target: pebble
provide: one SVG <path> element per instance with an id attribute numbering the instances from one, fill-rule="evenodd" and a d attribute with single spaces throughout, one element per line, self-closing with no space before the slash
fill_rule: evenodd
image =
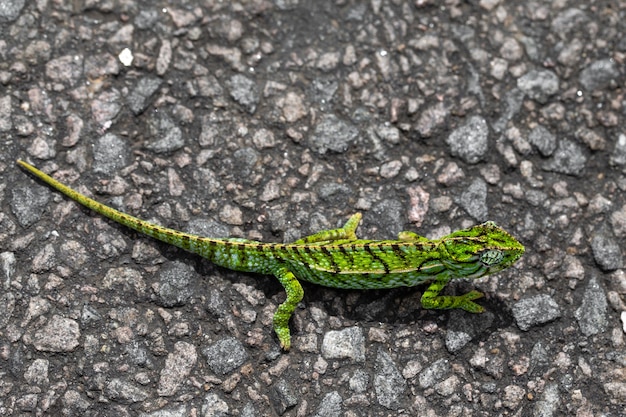
<path id="1" fill-rule="evenodd" d="M 478 222 L 483 222 L 488 220 L 487 191 L 487 185 L 482 179 L 476 178 L 465 189 L 457 200 L 457 203 L 464 208 L 467 213 Z"/>
<path id="2" fill-rule="evenodd" d="M 482 160 L 485 156 L 488 150 L 488 129 L 486 121 L 482 117 L 476 116 L 472 116 L 466 124 L 456 129 L 447 137 L 446 142 L 450 148 L 451 155 L 459 157 L 469 164 L 474 164 Z"/>
<path id="3" fill-rule="evenodd" d="M 12 101 L 10 95 L 7 95 L 0 97 L 0 132 L 9 132 L 13 128 L 12 115 Z"/>
<path id="4" fill-rule="evenodd" d="M 135 87 L 127 98 L 127 102 L 132 112 L 136 115 L 141 114 L 149 106 L 152 95 L 156 93 L 162 83 L 161 79 L 154 77 L 142 77 L 137 83 Z"/>
<path id="5" fill-rule="evenodd" d="M 562 315 L 560 308 L 553 298 L 546 294 L 539 295 L 520 300 L 513 306 L 512 310 L 513 316 L 519 328 L 524 331 L 527 331 L 533 327 L 555 320 Z"/>
<path id="6" fill-rule="evenodd" d="M 172 307 L 185 305 L 194 294 L 193 289 L 192 282 L 195 277 L 195 271 L 188 265 L 180 261 L 175 261 L 165 265 L 160 271 L 159 277 L 158 298 L 157 302 L 165 307 Z"/>
<path id="7" fill-rule="evenodd" d="M 32 341 L 35 348 L 39 351 L 54 352 L 58 353 L 63 352 L 72 352 L 79 344 L 79 339 L 81 335 L 78 323 L 74 320 L 57 315 L 53 315 L 45 325 L 34 334 Z"/>
<path id="8" fill-rule="evenodd" d="M 542 169 L 548 171 L 570 175 L 578 176 L 582 175 L 587 161 L 587 158 L 580 147 L 575 143 L 567 139 L 561 139 L 558 144 L 557 148 L 552 157 L 542 165 Z"/>
<path id="9" fill-rule="evenodd" d="M 324 154 L 329 151 L 340 153 L 346 152 L 350 143 L 355 140 L 358 134 L 358 130 L 355 126 L 348 122 L 340 119 L 332 113 L 321 117 L 309 139 L 309 143 L 313 151 L 319 154 Z"/>
<path id="10" fill-rule="evenodd" d="M 613 59 L 596 60 L 580 72 L 580 82 L 586 90 L 590 91 L 608 87 L 612 83 L 617 82 L 617 78 L 621 75 L 616 64 Z"/>
<path id="11" fill-rule="evenodd" d="M 11 22 L 16 20 L 20 16 L 21 11 L 25 4 L 25 0 L 5 0 L 0 8 L 0 22 Z"/>
<path id="12" fill-rule="evenodd" d="M 605 293 L 598 283 L 596 276 L 592 276 L 584 292 L 582 302 L 579 308 L 575 311 L 574 315 L 579 325 L 581 332 L 586 336 L 592 336 L 604 332 L 608 326 L 607 313 L 608 302 Z"/>
<path id="13" fill-rule="evenodd" d="M 159 396 L 172 396 L 178 391 L 181 385 L 185 382 L 196 363 L 197 359 L 197 354 L 195 346 L 189 343 L 183 341 L 179 341 L 174 344 L 174 351 L 168 355 L 163 368 L 160 374 L 159 384 L 157 392 Z"/>
<path id="14" fill-rule="evenodd" d="M 27 187 L 12 188 L 10 204 L 12 212 L 21 226 L 25 228 L 39 221 L 45 208 L 48 204 L 51 195 L 49 190 L 40 186 L 32 184 Z"/>
<path id="15" fill-rule="evenodd" d="M 552 95 L 556 94 L 559 90 L 559 79 L 554 72 L 547 70 L 532 70 L 517 80 L 517 87 L 532 99 L 537 101 L 540 103 L 545 104 Z"/>
<path id="16" fill-rule="evenodd" d="M 93 149 L 93 156 L 94 160 L 93 167 L 94 172 L 110 175 L 124 167 L 128 164 L 128 160 L 129 150 L 127 142 L 118 136 L 112 133 L 108 133 L 96 139 Z"/>
<path id="17" fill-rule="evenodd" d="M 555 135 L 551 133 L 548 129 L 541 125 L 538 125 L 529 133 L 528 138 L 529 142 L 537 149 L 542 156 L 547 157 L 553 154 L 557 147 L 557 140 Z"/>
<path id="18" fill-rule="evenodd" d="M 407 384 L 396 364 L 393 360 L 390 355 L 381 349 L 379 349 L 377 355 L 375 367 L 376 371 L 373 381 L 374 389 L 378 403 L 387 409 L 396 410 L 400 408 L 407 389 Z"/>
<path id="19" fill-rule="evenodd" d="M 363 362 L 365 359 L 365 353 L 364 338 L 362 329 L 358 327 L 352 327 L 337 331 L 328 331 L 324 336 L 321 351 L 324 358 L 329 359 L 350 359 L 356 362 Z"/>
<path id="20" fill-rule="evenodd" d="M 606 228 L 601 228 L 599 231 L 595 232 L 592 238 L 591 245 L 594 258 L 601 270 L 606 271 L 610 271 L 622 268 L 623 266 L 623 259 L 620 245 Z"/>
<path id="21" fill-rule="evenodd" d="M 168 116 L 162 113 L 159 113 L 152 115 L 148 122 L 149 136 L 148 136 L 145 144 L 145 148 L 156 153 L 167 154 L 173 152 L 182 148 L 185 144 L 181 128 Z"/>
<path id="22" fill-rule="evenodd" d="M 202 352 L 206 357 L 208 365 L 212 372 L 221 376 L 226 375 L 231 373 L 244 364 L 248 360 L 249 356 L 241 342 L 234 338 L 225 338 L 204 348 Z"/>
<path id="23" fill-rule="evenodd" d="M 260 99 L 258 91 L 258 88 L 253 80 L 241 74 L 236 74 L 229 79 L 226 84 L 230 92 L 231 97 L 245 109 L 249 114 L 254 114 L 258 105 Z"/>

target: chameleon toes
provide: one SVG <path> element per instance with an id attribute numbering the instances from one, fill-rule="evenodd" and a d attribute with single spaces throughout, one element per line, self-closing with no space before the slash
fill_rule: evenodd
<path id="1" fill-rule="evenodd" d="M 460 297 L 461 301 L 459 305 L 459 308 L 472 313 L 481 313 L 485 311 L 484 307 L 470 300 L 481 298 L 485 295 L 477 290 L 473 290 Z"/>

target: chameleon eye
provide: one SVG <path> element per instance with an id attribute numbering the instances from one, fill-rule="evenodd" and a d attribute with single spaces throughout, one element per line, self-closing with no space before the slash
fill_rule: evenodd
<path id="1" fill-rule="evenodd" d="M 484 264 L 489 266 L 497 264 L 502 261 L 504 257 L 503 251 L 491 249 L 493 250 L 488 250 L 484 252 L 480 255 L 480 261 Z"/>

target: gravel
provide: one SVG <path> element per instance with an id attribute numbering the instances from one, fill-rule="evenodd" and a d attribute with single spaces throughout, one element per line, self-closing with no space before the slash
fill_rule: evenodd
<path id="1" fill-rule="evenodd" d="M 75 2 L 5 0 L 0 6 L 0 128 L 3 152 L 0 156 L 0 403 L 0 415 L 140 415 L 144 416 L 377 415 L 622 415 L 626 389 L 618 370 L 624 362 L 624 241 L 626 234 L 626 127 L 623 93 L 626 44 L 620 7 L 591 7 L 583 2 L 447 2 L 444 8 L 432 1 L 308 2 L 293 0 L 238 2 L 145 2 L 134 0 Z M 286 243 L 343 224 L 355 211 L 364 214 L 357 233 L 362 239 L 393 239 L 404 229 L 432 239 L 491 219 L 525 244 L 527 253 L 511 268 L 478 280 L 451 280 L 441 294 L 460 295 L 477 289 L 486 313 L 422 310 L 419 301 L 427 285 L 379 291 L 336 290 L 303 283 L 305 295 L 289 323 L 293 341 L 290 353 L 282 352 L 272 329 L 272 315 L 286 295 L 275 277 L 227 270 L 177 248 L 161 244 L 81 208 L 14 166 L 19 157 L 85 194 L 140 218 L 201 235 Z"/>

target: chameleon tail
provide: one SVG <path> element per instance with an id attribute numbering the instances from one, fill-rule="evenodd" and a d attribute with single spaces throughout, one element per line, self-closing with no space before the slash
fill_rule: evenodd
<path id="1" fill-rule="evenodd" d="M 114 209 L 96 201 L 80 193 L 61 183 L 28 163 L 21 160 L 17 160 L 17 164 L 56 190 L 84 206 L 100 214 L 124 225 L 132 229 L 145 234 L 156 239 L 198 254 L 213 261 L 217 240 L 201 238 L 197 236 L 181 232 L 154 224 L 129 215 Z M 203 243 L 199 245 L 199 239 Z"/>

